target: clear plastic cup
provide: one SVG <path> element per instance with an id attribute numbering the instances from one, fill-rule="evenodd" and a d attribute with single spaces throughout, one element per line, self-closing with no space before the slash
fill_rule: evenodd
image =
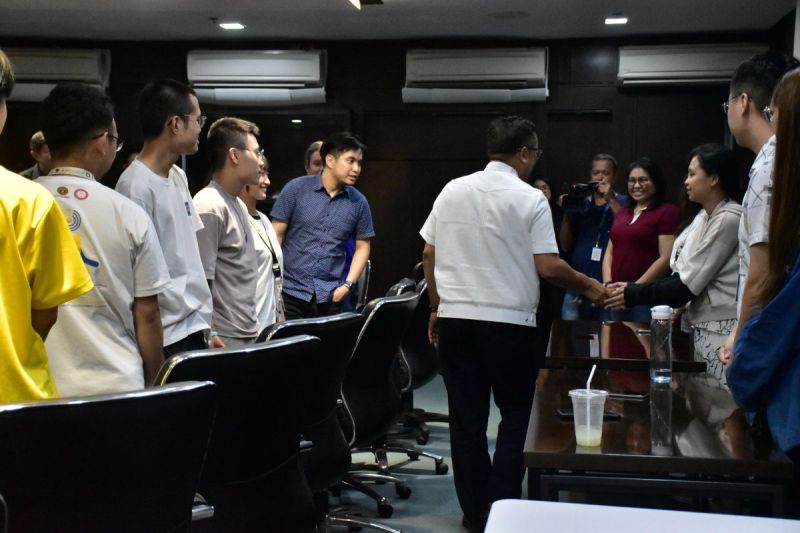
<path id="1" fill-rule="evenodd" d="M 574 422 L 577 446 L 592 447 L 601 446 L 603 417 L 605 400 L 608 394 L 606 390 L 588 389 L 573 389 L 568 392 L 573 402 Z"/>

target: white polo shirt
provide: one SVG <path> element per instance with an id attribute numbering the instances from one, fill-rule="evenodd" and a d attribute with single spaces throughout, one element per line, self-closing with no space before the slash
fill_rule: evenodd
<path id="1" fill-rule="evenodd" d="M 56 384 L 62 396 L 75 396 L 126 391 L 144 388 L 143 364 L 138 348 L 132 310 L 134 298 L 162 295 L 171 282 L 153 224 L 141 208 L 117 192 L 95 181 L 88 171 L 70 167 L 52 169 L 51 174 L 36 180 L 54 195 L 66 218 L 69 227 L 79 244 L 82 259 L 94 282 L 94 289 L 59 307 L 58 320 L 51 330 L 45 343 Z"/>
<path id="2" fill-rule="evenodd" d="M 172 344 L 183 339 L 192 333 L 209 328 L 212 316 L 212 302 L 211 295 L 204 273 L 195 233 L 204 227 L 196 212 L 188 187 L 186 174 L 174 164 L 167 179 L 158 175 L 136 158 L 122 174 L 115 189 L 142 207 L 153 221 L 168 268 L 172 283 L 169 289 L 158 298 L 164 332 L 164 346 Z"/>
<path id="3" fill-rule="evenodd" d="M 558 253 L 549 205 L 543 193 L 520 179 L 513 168 L 499 161 L 491 161 L 484 170 L 449 182 L 437 198 L 420 234 L 428 244 L 435 246 L 435 280 L 440 299 L 438 317 L 469 319 L 514 324 L 534 327 L 536 323 L 536 313 L 539 297 L 539 279 L 532 256 L 536 254 Z"/>

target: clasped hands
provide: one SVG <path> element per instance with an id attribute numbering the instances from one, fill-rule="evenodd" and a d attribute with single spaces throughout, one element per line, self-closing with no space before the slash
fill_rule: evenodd
<path id="1" fill-rule="evenodd" d="M 625 309 L 624 290 L 627 284 L 626 282 L 618 282 L 603 286 L 598 283 L 589 291 L 584 295 L 591 301 L 593 306 L 598 307 L 603 307 L 612 310 L 620 310 Z"/>

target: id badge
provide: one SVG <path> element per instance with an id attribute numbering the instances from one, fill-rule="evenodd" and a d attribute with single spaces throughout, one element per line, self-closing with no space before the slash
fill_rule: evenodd
<path id="1" fill-rule="evenodd" d="M 591 261 L 598 262 L 601 260 L 602 253 L 602 249 L 600 247 L 596 246 L 592 248 L 591 255 Z"/>

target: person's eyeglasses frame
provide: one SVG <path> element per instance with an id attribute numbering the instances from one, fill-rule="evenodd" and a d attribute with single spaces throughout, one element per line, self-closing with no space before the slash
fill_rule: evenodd
<path id="1" fill-rule="evenodd" d="M 201 129 L 203 128 L 207 121 L 208 116 L 202 115 L 198 115 L 194 120 L 196 121 L 200 128 Z M 193 118 L 191 114 L 183 114 L 179 116 L 181 116 L 186 119 L 187 122 L 191 119 Z"/>
<path id="2" fill-rule="evenodd" d="M 115 141 L 116 145 L 115 152 L 120 152 L 126 142 L 121 138 L 112 134 L 108 131 L 104 131 L 96 135 L 91 138 L 93 140 L 97 139 L 105 135 L 110 139 Z"/>
<path id="3" fill-rule="evenodd" d="M 730 97 L 724 102 L 722 104 L 723 114 L 727 115 L 729 110 L 730 104 L 730 102 L 737 99 L 743 95 L 744 94 L 748 94 L 744 92 L 740 92 L 734 96 Z"/>

